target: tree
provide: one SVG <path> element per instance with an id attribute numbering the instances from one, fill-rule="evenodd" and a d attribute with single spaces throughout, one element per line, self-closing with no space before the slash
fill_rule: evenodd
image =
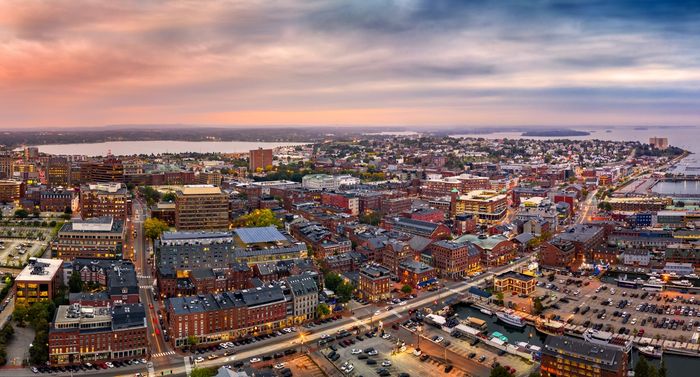
<path id="1" fill-rule="evenodd" d="M 161 200 L 165 202 L 173 202 L 176 200 L 176 196 L 175 193 L 171 192 L 168 192 L 161 197 Z"/>
<path id="2" fill-rule="evenodd" d="M 80 273 L 77 271 L 73 271 L 69 279 L 68 286 L 69 284 L 69 289 L 70 293 L 78 293 L 82 291 L 84 286 Z"/>
<path id="3" fill-rule="evenodd" d="M 490 377 L 512 377 L 510 373 L 503 367 L 503 366 L 499 365 L 497 366 L 491 370 Z"/>
<path id="4" fill-rule="evenodd" d="M 640 355 L 640 357 L 635 366 L 635 377 L 650 377 L 650 366 L 647 361 L 645 357 Z"/>
<path id="5" fill-rule="evenodd" d="M 324 303 L 320 303 L 317 307 L 317 309 L 316 309 L 318 317 L 323 318 L 331 314 L 331 310 L 329 306 L 328 305 Z"/>
<path id="6" fill-rule="evenodd" d="M 326 288 L 330 290 L 335 292 L 340 284 L 342 284 L 342 280 L 341 276 L 336 273 L 332 272 L 328 272 L 324 277 L 325 283 Z"/>
<path id="7" fill-rule="evenodd" d="M 28 311 L 28 307 L 24 304 L 16 304 L 13 313 L 13 317 L 17 323 L 18 327 L 24 327 Z"/>
<path id="8" fill-rule="evenodd" d="M 250 213 L 242 216 L 234 220 L 234 225 L 241 227 L 263 227 L 272 226 L 281 227 L 282 223 L 281 222 L 270 209 L 256 209 Z"/>
<path id="9" fill-rule="evenodd" d="M 412 293 L 413 289 L 410 285 L 406 284 L 402 286 L 401 291 L 402 293 L 407 294 L 407 295 Z"/>
<path id="10" fill-rule="evenodd" d="M 169 228 L 168 224 L 164 221 L 157 218 L 147 218 L 144 223 L 144 233 L 147 238 L 154 240 L 160 237 L 162 233 L 168 230 Z"/>
<path id="11" fill-rule="evenodd" d="M 359 221 L 364 224 L 372 225 L 376 226 L 379 225 L 382 217 L 382 214 L 379 212 L 372 212 L 372 213 L 360 215 L 359 217 Z"/>
<path id="12" fill-rule="evenodd" d="M 543 305 L 539 297 L 535 297 L 533 300 L 533 310 L 534 314 L 541 314 L 544 309 Z"/>
<path id="13" fill-rule="evenodd" d="M 23 219 L 27 218 L 29 214 L 28 213 L 25 209 L 19 209 L 14 212 L 14 216 L 18 218 Z"/>
<path id="14" fill-rule="evenodd" d="M 194 368 L 191 372 L 190 377 L 212 377 L 216 375 L 217 375 L 217 368 L 209 367 L 211 368 Z"/>
<path id="15" fill-rule="evenodd" d="M 349 301 L 352 297 L 352 294 L 354 290 L 354 286 L 352 284 L 343 282 L 337 287 L 336 294 L 339 300 L 339 301 L 344 303 Z"/>
<path id="16" fill-rule="evenodd" d="M 192 335 L 191 335 L 187 337 L 187 344 L 191 347 L 193 347 L 197 345 L 198 343 L 198 338 Z"/>

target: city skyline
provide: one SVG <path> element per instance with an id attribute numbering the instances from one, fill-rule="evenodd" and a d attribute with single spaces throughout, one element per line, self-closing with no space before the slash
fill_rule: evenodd
<path id="1" fill-rule="evenodd" d="M 504 2 L 416 1 L 328 2 L 151 2 L 0 2 L 0 129 L 82 127 L 112 124 L 188 124 L 246 126 L 321 126 L 325 125 L 400 126 L 497 126 L 694 125 L 699 113 L 697 84 L 700 79 L 697 32 L 700 5 L 689 1 L 653 2 L 588 2 L 568 1 Z"/>

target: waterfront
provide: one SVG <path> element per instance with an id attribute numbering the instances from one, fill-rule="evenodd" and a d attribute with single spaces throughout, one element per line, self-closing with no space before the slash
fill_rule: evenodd
<path id="1" fill-rule="evenodd" d="M 165 140 L 163 141 L 122 141 L 95 143 L 59 144 L 37 145 L 41 152 L 57 155 L 74 155 L 78 154 L 90 156 L 102 156 L 110 153 L 117 156 L 123 156 L 145 154 L 184 153 L 192 152 L 201 153 L 240 153 L 259 148 L 273 148 L 287 146 L 305 145 L 307 143 L 279 142 L 221 141 L 177 141 Z"/>
<path id="2" fill-rule="evenodd" d="M 681 197 L 685 195 L 695 196 L 700 195 L 700 181 L 694 180 L 684 180 L 682 181 L 661 181 L 652 187 L 651 191 L 658 194 Z"/>
<path id="3" fill-rule="evenodd" d="M 495 316 L 488 316 L 480 312 L 479 309 L 463 304 L 456 304 L 455 311 L 462 320 L 468 317 L 476 317 L 484 320 L 487 324 L 489 333 L 499 332 L 507 337 L 512 344 L 522 341 L 542 347 L 547 336 L 536 331 L 533 326 L 529 325 L 522 329 L 517 329 L 503 324 L 497 320 Z M 700 368 L 700 358 L 695 358 L 666 354 L 663 356 L 668 370 L 667 376 L 674 377 L 689 377 L 697 375 L 694 368 Z M 638 355 L 636 349 L 632 351 L 632 367 L 637 360 Z M 658 364 L 659 360 L 649 360 L 651 363 Z"/>

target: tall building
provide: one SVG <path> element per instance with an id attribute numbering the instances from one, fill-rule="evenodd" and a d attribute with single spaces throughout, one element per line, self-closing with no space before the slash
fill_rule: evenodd
<path id="1" fill-rule="evenodd" d="M 25 147 L 24 150 L 24 159 L 27 161 L 31 161 L 37 159 L 39 156 L 39 151 L 38 147 Z"/>
<path id="2" fill-rule="evenodd" d="M 126 220 L 127 214 L 127 201 L 128 192 L 124 184 L 115 182 L 108 183 L 83 184 L 80 189 L 80 195 L 81 215 L 83 219 L 107 216 L 122 220 Z"/>
<path id="3" fill-rule="evenodd" d="M 66 158 L 58 157 L 51 157 L 48 162 L 48 165 L 46 169 L 46 177 L 47 185 L 51 187 L 58 187 L 56 186 L 69 187 L 71 180 L 71 168 L 70 164 Z"/>
<path id="4" fill-rule="evenodd" d="M 617 348 L 588 342 L 576 338 L 565 336 L 547 336 L 542 352 L 540 374 L 544 377 L 575 376 L 608 377 L 620 377 L 627 376 L 628 356 L 625 352 Z"/>
<path id="5" fill-rule="evenodd" d="M 212 185 L 186 185 L 176 193 L 176 214 L 175 223 L 177 230 L 223 230 L 228 229 L 229 225 L 228 196 L 217 187 Z"/>
<path id="6" fill-rule="evenodd" d="M 266 149 L 260 148 L 256 150 L 250 150 L 249 155 L 249 171 L 254 172 L 259 169 L 264 170 L 267 168 L 272 166 L 273 154 L 272 149 Z"/>
<path id="7" fill-rule="evenodd" d="M 650 137 L 649 142 L 649 144 L 653 147 L 659 149 L 663 149 L 661 150 L 668 148 L 669 144 L 668 143 L 668 138 L 662 137 Z"/>
<path id="8" fill-rule="evenodd" d="M 6 179 L 12 177 L 14 160 L 12 152 L 0 152 L 0 179 Z"/>
<path id="9" fill-rule="evenodd" d="M 495 191 L 487 190 L 476 190 L 468 192 L 466 195 L 460 195 L 455 198 L 455 213 L 472 215 L 480 223 L 492 224 L 502 221 L 507 213 L 507 200 L 506 196 Z"/>
<path id="10" fill-rule="evenodd" d="M 122 161 L 113 157 L 109 157 L 101 161 L 91 161 L 85 162 L 80 165 L 80 180 L 84 183 L 95 182 L 99 183 L 112 182 L 124 182 L 124 167 Z"/>

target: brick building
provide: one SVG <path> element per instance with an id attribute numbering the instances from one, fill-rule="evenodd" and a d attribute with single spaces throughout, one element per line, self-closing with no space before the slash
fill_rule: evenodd
<path id="1" fill-rule="evenodd" d="M 58 293 L 63 279 L 63 261 L 55 259 L 30 258 L 29 262 L 17 276 L 15 280 L 15 303 L 31 305 L 36 302 L 53 300 Z"/>
<path id="2" fill-rule="evenodd" d="M 82 220 L 78 219 L 64 223 L 51 244 L 52 256 L 58 258 L 65 260 L 71 260 L 75 258 L 90 258 L 121 259 L 123 256 L 124 243 L 126 230 L 124 229 L 124 221 L 107 216 Z"/>
<path id="3" fill-rule="evenodd" d="M 381 265 L 371 264 L 365 266 L 360 269 L 358 284 L 358 293 L 362 298 L 371 302 L 377 302 L 385 300 L 391 296 L 392 285 L 390 275 L 390 271 Z"/>
<path id="4" fill-rule="evenodd" d="M 108 216 L 125 221 L 128 213 L 127 207 L 128 203 L 128 192 L 124 184 L 115 182 L 108 183 L 94 183 L 82 185 L 80 189 L 80 195 L 81 217 L 85 219 L 96 217 Z"/>
<path id="5" fill-rule="evenodd" d="M 217 187 L 212 185 L 185 185 L 183 188 L 177 191 L 175 205 L 176 203 L 175 225 L 178 231 L 201 230 L 225 230 L 229 228 L 228 196 Z"/>
<path id="6" fill-rule="evenodd" d="M 481 270 L 481 254 L 480 250 L 470 243 L 461 243 L 450 241 L 438 241 L 430 245 L 428 249 L 432 254 L 432 264 L 440 277 L 456 279 L 467 276 L 470 273 Z"/>

